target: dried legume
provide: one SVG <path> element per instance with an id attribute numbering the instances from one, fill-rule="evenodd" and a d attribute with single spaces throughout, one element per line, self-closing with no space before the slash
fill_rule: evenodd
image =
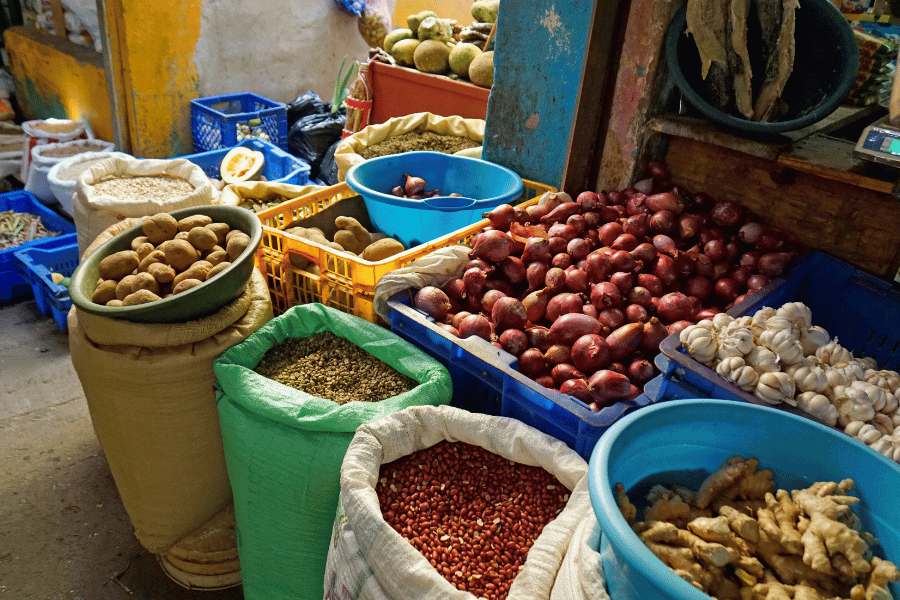
<path id="1" fill-rule="evenodd" d="M 149 198 L 164 201 L 182 197 L 193 192 L 194 188 L 187 180 L 163 175 L 153 176 L 114 177 L 93 184 L 94 190 L 98 193 L 115 197 L 124 201 L 140 201 Z"/>
<path id="2" fill-rule="evenodd" d="M 55 236 L 59 233 L 47 230 L 38 216 L 32 214 L 13 211 L 0 211 L 0 249 L 3 249 L 20 245 L 38 238 Z"/>
<path id="3" fill-rule="evenodd" d="M 419 132 L 415 131 L 388 138 L 383 141 L 361 150 L 360 155 L 367 159 L 387 155 L 413 151 L 421 151 L 428 150 L 452 154 L 468 148 L 477 147 L 480 143 L 466 137 L 451 135 L 443 135 L 428 131 Z"/>
<path id="4" fill-rule="evenodd" d="M 398 395 L 416 387 L 417 383 L 343 338 L 327 332 L 304 338 L 290 338 L 269 350 L 255 369 L 257 373 L 294 388 L 342 404 L 354 401 L 374 402 Z"/>
<path id="5" fill-rule="evenodd" d="M 433 447 L 417 452 L 382 466 L 376 489 L 385 520 L 420 552 L 442 576 L 456 588 L 490 600 L 506 599 L 511 584 L 524 563 L 529 550 L 545 526 L 561 512 L 569 498 L 569 491 L 553 476 L 541 468 L 516 463 L 476 446 L 463 443 L 441 442 Z"/>

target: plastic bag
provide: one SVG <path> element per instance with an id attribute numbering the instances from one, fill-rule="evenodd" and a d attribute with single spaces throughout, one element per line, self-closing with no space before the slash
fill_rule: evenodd
<path id="1" fill-rule="evenodd" d="M 322 114 L 330 112 L 330 104 L 322 100 L 320 96 L 313 90 L 309 90 L 304 93 L 296 97 L 287 107 L 287 123 L 289 128 L 297 121 L 302 118 L 312 114 Z"/>
<path id="2" fill-rule="evenodd" d="M 340 9 L 348 13 L 358 17 L 362 15 L 366 7 L 366 0 L 335 0 L 335 2 Z"/>
<path id="3" fill-rule="evenodd" d="M 322 598 L 324 567 L 338 498 L 340 469 L 344 454 L 358 426 L 411 406 L 446 404 L 452 395 L 450 376 L 445 368 L 427 354 L 387 330 L 361 319 L 318 304 L 298 305 L 267 324 L 248 340 L 226 352 L 214 364 L 219 389 L 218 407 L 229 478 L 233 492 L 245 599 L 250 600 L 275 600 L 303 598 Z M 253 369 L 269 349 L 290 337 L 307 337 L 327 330 L 343 337 L 419 383 L 413 390 L 375 403 L 353 402 L 342 405 L 296 390 L 255 373 Z"/>
<path id="4" fill-rule="evenodd" d="M 338 168 L 334 157 L 337 148 L 340 141 L 338 140 L 331 145 L 323 158 L 319 170 L 319 178 L 325 185 L 333 185 L 338 183 Z"/>
<path id="5" fill-rule="evenodd" d="M 463 246 L 452 246 L 438 249 L 426 255 L 407 266 L 393 271 L 384 275 L 377 283 L 373 303 L 376 312 L 385 322 L 389 322 L 389 309 L 387 303 L 393 296 L 408 289 L 419 289 L 426 286 L 443 286 L 448 280 L 461 274 L 464 266 L 469 260 L 470 248 Z"/>
<path id="6" fill-rule="evenodd" d="M 343 110 L 335 113 L 313 114 L 299 119 L 290 129 L 288 137 L 288 148 L 291 153 L 307 162 L 311 167 L 311 177 L 318 178 L 320 165 L 330 146 L 340 139 L 341 134 L 346 118 Z"/>

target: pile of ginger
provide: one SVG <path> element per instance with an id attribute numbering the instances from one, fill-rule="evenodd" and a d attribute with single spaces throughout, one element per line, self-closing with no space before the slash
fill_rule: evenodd
<path id="1" fill-rule="evenodd" d="M 862 531 L 859 519 L 851 508 L 860 498 L 846 494 L 854 487 L 853 481 L 818 482 L 803 490 L 775 490 L 771 470 L 758 470 L 758 460 L 733 457 L 706 479 L 697 492 L 677 486 L 667 488 L 657 484 L 649 491 L 642 521 L 637 521 L 638 512 L 627 496 L 621 483 L 616 486 L 617 501 L 624 517 L 648 548 L 678 575 L 702 591 L 719 600 L 892 600 L 889 583 L 900 580 L 900 573 L 894 563 L 872 556 L 871 550 L 878 542 L 872 535 Z"/>

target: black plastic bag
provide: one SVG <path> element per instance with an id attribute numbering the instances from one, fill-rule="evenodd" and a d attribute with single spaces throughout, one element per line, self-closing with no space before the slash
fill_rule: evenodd
<path id="1" fill-rule="evenodd" d="M 309 90 L 295 98 L 287 107 L 287 121 L 289 129 L 297 120 L 312 114 L 324 114 L 330 112 L 330 104 L 322 100 L 321 98 L 315 91 Z"/>
<path id="2" fill-rule="evenodd" d="M 331 145 L 322 160 L 320 165 L 318 178 L 327 185 L 333 185 L 338 183 L 338 167 L 334 157 L 336 149 L 341 140 L 338 140 Z"/>
<path id="3" fill-rule="evenodd" d="M 298 120 L 290 129 L 288 136 L 288 149 L 294 155 L 306 161 L 311 167 L 311 177 L 318 177 L 320 164 L 330 147 L 339 140 L 345 123 L 345 115 L 343 110 L 336 113 L 316 114 L 308 115 Z"/>

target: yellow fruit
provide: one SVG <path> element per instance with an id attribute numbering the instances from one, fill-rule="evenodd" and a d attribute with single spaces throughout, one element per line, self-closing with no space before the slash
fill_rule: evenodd
<path id="1" fill-rule="evenodd" d="M 264 155 L 259 151 L 255 151 L 245 147 L 238 146 L 230 150 L 225 156 L 221 163 L 220 168 L 221 178 L 225 183 L 232 184 L 251 180 L 257 178 L 260 174 L 264 165 L 265 161 Z"/>
<path id="2" fill-rule="evenodd" d="M 474 58 L 469 67 L 469 78 L 471 82 L 482 87 L 491 88 L 493 81 L 493 51 L 488 51 Z"/>

